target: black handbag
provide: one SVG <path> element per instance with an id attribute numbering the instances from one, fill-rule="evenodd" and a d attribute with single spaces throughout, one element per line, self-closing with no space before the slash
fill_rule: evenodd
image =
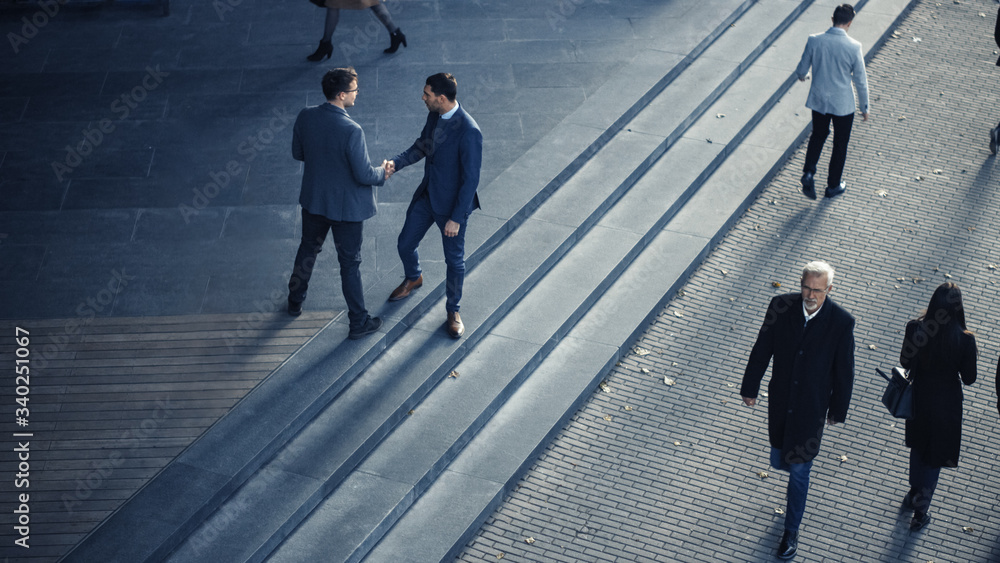
<path id="1" fill-rule="evenodd" d="M 886 380 L 888 383 L 881 400 L 892 416 L 908 420 L 912 419 L 913 413 L 912 391 L 911 382 L 906 376 L 902 368 L 895 366 L 892 370 L 892 378 L 888 377 L 880 369 L 876 368 L 876 373 Z"/>
<path id="2" fill-rule="evenodd" d="M 318 7 L 325 7 L 325 0 L 311 0 L 309 1 Z"/>

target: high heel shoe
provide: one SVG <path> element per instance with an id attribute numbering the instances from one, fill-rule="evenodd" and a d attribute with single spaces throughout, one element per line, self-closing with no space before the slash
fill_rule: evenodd
<path id="1" fill-rule="evenodd" d="M 389 54 L 395 53 L 398 49 L 401 43 L 405 48 L 407 45 L 406 36 L 400 31 L 402 30 L 398 29 L 396 31 L 390 34 L 391 43 L 390 47 L 384 50 L 384 53 Z"/>
<path id="2" fill-rule="evenodd" d="M 307 60 L 314 62 L 320 61 L 326 58 L 330 58 L 333 52 L 332 41 L 323 41 L 321 40 L 317 49 L 313 54 L 307 56 Z"/>

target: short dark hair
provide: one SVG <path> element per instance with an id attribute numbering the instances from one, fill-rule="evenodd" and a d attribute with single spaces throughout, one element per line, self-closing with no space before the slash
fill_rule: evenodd
<path id="1" fill-rule="evenodd" d="M 327 101 L 335 99 L 341 93 L 350 90 L 351 83 L 357 79 L 357 74 L 353 67 L 335 68 L 327 71 L 322 80 L 322 88 Z"/>
<path id="2" fill-rule="evenodd" d="M 849 4 L 843 4 L 836 7 L 833 14 L 833 21 L 834 25 L 842 25 L 851 22 L 855 16 L 855 11 L 853 6 Z"/>
<path id="3" fill-rule="evenodd" d="M 453 75 L 449 73 L 438 73 L 428 77 L 426 81 L 426 85 L 430 86 L 432 92 L 436 95 L 445 95 L 449 101 L 455 101 L 457 94 L 457 81 Z"/>

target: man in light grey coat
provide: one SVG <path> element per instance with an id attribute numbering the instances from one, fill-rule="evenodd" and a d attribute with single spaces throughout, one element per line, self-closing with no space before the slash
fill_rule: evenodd
<path id="1" fill-rule="evenodd" d="M 812 132 L 808 145 L 802 179 L 803 193 L 812 200 L 816 198 L 814 179 L 817 163 L 832 122 L 834 130 L 833 148 L 830 160 L 825 197 L 830 198 L 844 193 L 847 185 L 841 180 L 856 107 L 852 82 L 857 92 L 858 105 L 864 121 L 868 119 L 869 100 L 866 73 L 861 44 L 846 34 L 856 14 L 852 5 L 844 4 L 836 7 L 832 18 L 833 26 L 823 33 L 810 36 L 796 71 L 799 81 L 805 81 L 811 66 L 813 78 L 806 104 L 812 111 Z"/>
<path id="2" fill-rule="evenodd" d="M 288 313 L 295 317 L 301 314 L 313 268 L 328 233 L 332 232 L 338 256 L 343 293 L 348 306 L 349 338 L 356 339 L 378 331 L 382 320 L 368 316 L 365 305 L 360 271 L 363 221 L 375 215 L 376 204 L 373 186 L 382 185 L 394 170 L 385 163 L 375 168 L 370 161 L 362 128 L 350 117 L 345 109 L 353 106 L 358 94 L 357 74 L 352 67 L 328 70 L 321 82 L 327 103 L 303 109 L 298 116 L 293 129 L 292 156 L 305 164 L 299 201 L 302 207 L 302 236 L 289 282 Z"/>

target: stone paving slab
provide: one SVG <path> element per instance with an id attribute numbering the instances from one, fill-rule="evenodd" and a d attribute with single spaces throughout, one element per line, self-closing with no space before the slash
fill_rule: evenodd
<path id="1" fill-rule="evenodd" d="M 495 560 L 534 561 L 771 561 L 780 535 L 786 475 L 767 468 L 766 409 L 746 409 L 737 394 L 743 369 L 769 297 L 796 286 L 798 268 L 809 259 L 828 259 L 838 270 L 834 297 L 858 318 L 855 390 L 847 424 L 828 432 L 815 468 L 797 561 L 994 561 L 1000 558 L 1000 520 L 995 513 L 996 454 L 989 445 L 999 438 L 993 378 L 998 352 L 996 328 L 997 269 L 1000 205 L 995 160 L 987 151 L 988 129 L 995 124 L 996 49 L 991 36 L 997 5 L 986 0 L 939 3 L 921 0 L 867 67 L 873 102 L 870 121 L 856 120 L 846 171 L 848 193 L 833 201 L 809 201 L 797 191 L 804 150 L 796 153 L 637 342 L 649 355 L 631 355 L 606 376 L 612 392 L 596 394 L 574 417 L 460 556 L 461 561 Z M 970 326 L 978 336 L 980 381 L 966 389 L 963 452 L 959 469 L 943 471 L 928 530 L 911 536 L 896 508 L 907 487 L 902 425 L 885 414 L 878 400 L 883 385 L 873 368 L 895 365 L 905 321 L 918 315 L 936 285 L 950 279 L 963 287 Z M 825 176 L 825 155 L 818 176 Z"/>

